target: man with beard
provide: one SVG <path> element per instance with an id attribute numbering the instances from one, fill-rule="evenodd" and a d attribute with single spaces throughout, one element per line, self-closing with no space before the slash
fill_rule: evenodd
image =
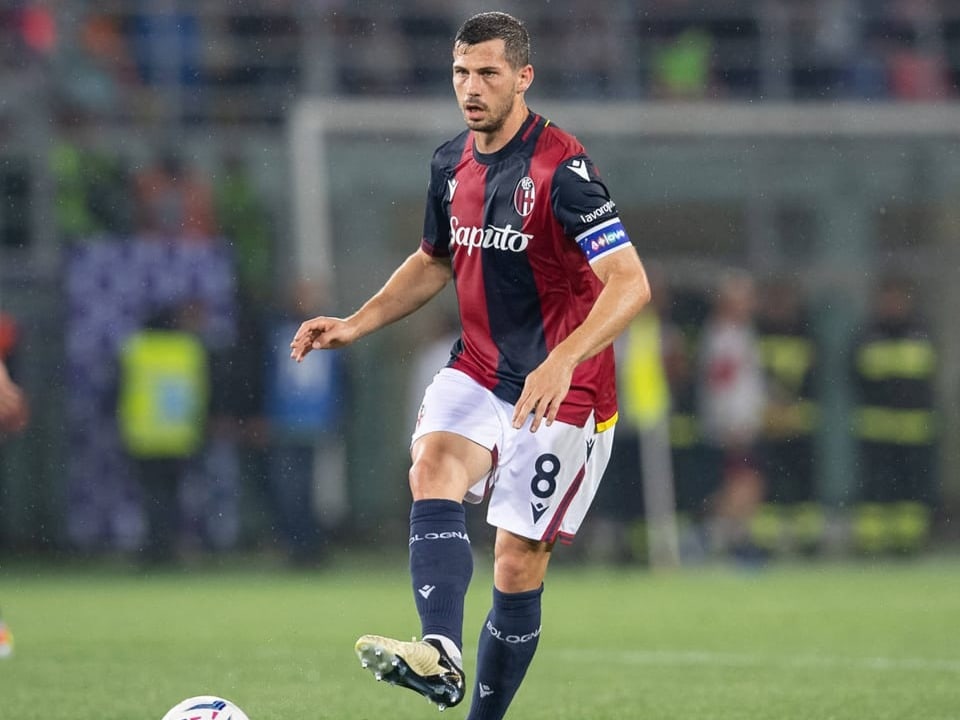
<path id="1" fill-rule="evenodd" d="M 468 129 L 440 147 L 433 156 L 421 245 L 358 311 L 346 318 L 317 317 L 302 324 L 291 343 L 293 359 L 300 361 L 312 350 L 342 347 L 415 311 L 455 280 L 461 331 L 447 362 L 426 391 L 412 438 L 409 480 L 412 496 L 409 548 L 413 593 L 421 621 L 422 641 L 406 642 L 364 634 L 355 645 L 362 664 L 378 678 L 414 690 L 442 708 L 458 704 L 465 695 L 462 649 L 463 604 L 474 566 L 462 502 L 488 501 L 487 521 L 495 527 L 493 606 L 481 630 L 470 720 L 502 719 L 528 668 L 538 642 L 544 577 L 555 541 L 571 541 L 589 508 L 609 457 L 617 414 L 613 341 L 650 298 L 644 268 L 623 227 L 605 186 L 579 141 L 527 107 L 524 97 L 534 78 L 527 31 L 519 19 L 494 11 L 469 18 L 459 30 L 453 44 L 453 86 Z"/>

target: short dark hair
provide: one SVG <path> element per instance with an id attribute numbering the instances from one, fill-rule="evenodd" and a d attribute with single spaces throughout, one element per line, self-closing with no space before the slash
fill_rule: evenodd
<path id="1" fill-rule="evenodd" d="M 474 45 L 496 39 L 503 39 L 505 46 L 505 56 L 511 67 L 518 70 L 530 63 L 530 41 L 529 34 L 522 21 L 504 12 L 486 12 L 475 15 L 464 22 L 455 36 L 454 47 L 461 45 Z"/>

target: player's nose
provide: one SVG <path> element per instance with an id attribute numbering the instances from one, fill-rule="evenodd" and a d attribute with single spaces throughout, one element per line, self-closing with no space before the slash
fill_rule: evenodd
<path id="1" fill-rule="evenodd" d="M 478 98 L 480 94 L 480 88 L 481 86 L 479 73 L 468 73 L 464 83 L 464 90 L 469 98 Z"/>

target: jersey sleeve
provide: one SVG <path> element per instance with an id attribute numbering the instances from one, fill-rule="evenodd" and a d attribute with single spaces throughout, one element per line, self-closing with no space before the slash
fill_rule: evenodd
<path id="1" fill-rule="evenodd" d="M 583 153 L 566 159 L 560 163 L 554 173 L 551 191 L 551 199 L 554 215 L 568 236 L 574 239 L 589 262 L 594 262 L 601 257 L 630 245 L 630 240 L 618 216 L 616 206 L 589 157 Z"/>
<path id="2" fill-rule="evenodd" d="M 450 257 L 449 238 L 449 221 L 447 208 L 444 199 L 448 181 L 445 165 L 440 160 L 440 150 L 438 150 L 431 162 L 430 180 L 428 185 L 421 243 L 421 250 L 432 257 Z"/>

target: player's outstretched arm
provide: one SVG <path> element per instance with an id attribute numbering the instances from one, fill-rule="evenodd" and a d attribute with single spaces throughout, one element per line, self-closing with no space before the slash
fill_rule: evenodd
<path id="1" fill-rule="evenodd" d="M 555 420 L 560 406 L 568 391 L 577 365 L 610 345 L 647 303 L 650 298 L 649 282 L 639 256 L 631 246 L 598 259 L 592 267 L 604 286 L 589 314 L 582 324 L 552 350 L 544 362 L 527 376 L 522 393 L 516 405 L 513 420 L 514 427 L 521 428 L 529 413 L 535 414 L 530 431 L 536 431 L 543 420 L 550 424 Z"/>
<path id="2" fill-rule="evenodd" d="M 365 336 L 410 314 L 421 307 L 443 289 L 453 276 L 449 260 L 434 258 L 419 250 L 409 256 L 394 272 L 381 289 L 353 314 L 346 318 L 320 316 L 303 322 L 291 342 L 291 357 L 299 363 L 311 350 L 332 349 L 348 345 Z"/>

